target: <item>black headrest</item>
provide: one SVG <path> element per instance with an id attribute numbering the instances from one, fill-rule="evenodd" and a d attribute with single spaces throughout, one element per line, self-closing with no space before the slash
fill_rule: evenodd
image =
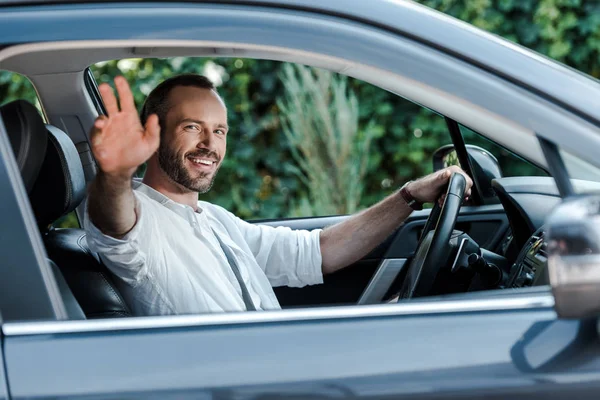
<path id="1" fill-rule="evenodd" d="M 36 180 L 44 159 L 47 147 L 47 136 L 44 122 L 38 110 L 31 104 L 23 100 L 17 100 L 0 107 L 0 112 L 5 127 L 27 191 L 30 192 L 33 187 Z"/>
<path id="2" fill-rule="evenodd" d="M 81 202 L 85 195 L 85 178 L 83 169 L 78 153 L 72 140 L 61 130 L 51 125 L 45 125 L 37 109 L 29 103 L 23 100 L 19 100 L 0 107 L 0 111 L 20 169 L 38 225 L 44 229 L 59 218 L 75 209 Z"/>
<path id="3" fill-rule="evenodd" d="M 51 125 L 46 125 L 48 140 L 47 151 L 37 179 L 29 195 L 30 200 L 39 226 L 43 229 L 62 216 L 74 210 L 84 199 L 86 190 L 86 185 L 83 167 L 79 155 L 73 142 L 63 131 Z"/>

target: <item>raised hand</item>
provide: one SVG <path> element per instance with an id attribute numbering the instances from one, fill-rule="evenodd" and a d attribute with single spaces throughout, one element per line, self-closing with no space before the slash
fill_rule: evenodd
<path id="1" fill-rule="evenodd" d="M 114 80 L 120 100 L 121 111 L 112 88 L 106 83 L 101 84 L 99 88 L 108 116 L 100 116 L 95 120 L 91 133 L 91 144 L 93 153 L 102 172 L 109 175 L 122 177 L 128 179 L 132 177 L 138 166 L 147 161 L 158 148 L 160 139 L 160 128 L 157 115 L 153 114 L 148 117 L 145 126 L 142 125 L 134 103 L 132 92 L 125 78 L 118 76 Z"/>

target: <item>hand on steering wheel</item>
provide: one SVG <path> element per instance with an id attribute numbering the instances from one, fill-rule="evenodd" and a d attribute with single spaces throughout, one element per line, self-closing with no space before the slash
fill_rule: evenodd
<path id="1" fill-rule="evenodd" d="M 428 295 L 439 272 L 446 264 L 451 249 L 449 243 L 463 199 L 467 183 L 465 177 L 459 173 L 453 173 L 448 186 L 442 206 L 436 201 L 427 221 L 414 257 L 410 264 L 399 294 L 399 300 Z"/>

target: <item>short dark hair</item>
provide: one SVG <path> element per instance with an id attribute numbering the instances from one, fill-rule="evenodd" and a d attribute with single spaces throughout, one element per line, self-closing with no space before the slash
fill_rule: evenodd
<path id="1" fill-rule="evenodd" d="M 194 74 L 183 74 L 171 77 L 165 80 L 153 89 L 147 97 L 140 113 L 140 117 L 142 124 L 146 123 L 148 117 L 153 114 L 157 114 L 162 133 L 164 132 L 166 115 L 170 107 L 168 103 L 168 96 L 172 89 L 179 86 L 190 86 L 204 89 L 215 90 L 214 84 L 205 76 Z"/>

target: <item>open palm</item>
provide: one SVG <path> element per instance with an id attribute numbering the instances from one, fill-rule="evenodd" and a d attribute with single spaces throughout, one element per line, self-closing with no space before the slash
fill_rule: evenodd
<path id="1" fill-rule="evenodd" d="M 158 148 L 160 139 L 160 128 L 157 115 L 154 114 L 148 117 L 145 126 L 142 125 L 134 103 L 132 92 L 125 78 L 119 76 L 115 78 L 115 84 L 119 96 L 121 109 L 120 110 L 114 93 L 111 87 L 105 83 L 100 85 L 99 88 L 108 116 L 99 116 L 94 123 L 91 134 L 92 150 L 100 169 L 106 174 L 133 176 L 138 166 L 148 160 Z"/>

